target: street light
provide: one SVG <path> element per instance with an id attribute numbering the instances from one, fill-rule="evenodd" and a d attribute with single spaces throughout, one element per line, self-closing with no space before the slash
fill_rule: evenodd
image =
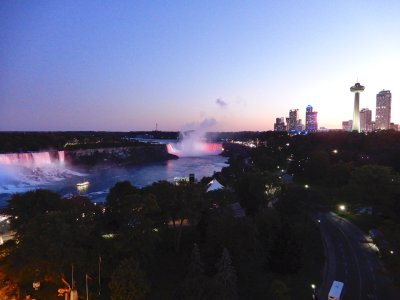
<path id="1" fill-rule="evenodd" d="M 308 186 L 310 185 L 306 184 L 303 186 L 307 189 L 310 187 Z"/>
<path id="2" fill-rule="evenodd" d="M 341 211 L 345 211 L 346 210 L 346 206 L 344 205 L 340 205 L 339 208 Z"/>
<path id="3" fill-rule="evenodd" d="M 314 300 L 316 295 L 315 293 L 316 285 L 315 284 L 311 284 L 311 288 L 313 289 L 313 293 L 312 296 Z"/>
<path id="4" fill-rule="evenodd" d="M 336 150 L 335 148 L 332 152 L 335 154 L 339 153 L 338 152 L 337 148 Z"/>

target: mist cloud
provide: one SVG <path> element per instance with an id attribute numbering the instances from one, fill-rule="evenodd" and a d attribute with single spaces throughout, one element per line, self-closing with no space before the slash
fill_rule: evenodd
<path id="1" fill-rule="evenodd" d="M 180 157 L 195 157 L 207 155 L 217 155 L 222 152 L 222 148 L 221 144 L 208 144 L 206 141 L 206 132 L 218 123 L 214 118 L 205 118 L 203 121 L 190 123 L 185 125 L 181 132 L 181 139 L 178 143 L 174 144 L 169 144 L 167 147 L 169 153 L 174 154 Z"/>
<path id="2" fill-rule="evenodd" d="M 219 98 L 217 99 L 216 99 L 215 103 L 221 108 L 226 108 L 228 105 L 229 104 L 222 99 L 223 98 Z"/>

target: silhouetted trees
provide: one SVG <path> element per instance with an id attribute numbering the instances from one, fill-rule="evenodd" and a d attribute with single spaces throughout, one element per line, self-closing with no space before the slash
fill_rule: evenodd
<path id="1" fill-rule="evenodd" d="M 218 292 L 217 297 L 219 299 L 228 300 L 232 299 L 233 300 L 238 299 L 237 284 L 237 278 L 235 269 L 233 268 L 229 252 L 226 248 L 224 248 L 222 254 L 221 258 L 217 264 L 217 272 L 214 278 Z"/>
<path id="2" fill-rule="evenodd" d="M 283 282 L 279 280 L 275 280 L 271 283 L 270 290 L 271 300 L 291 300 L 290 294 L 288 289 L 284 282 Z"/>
<path id="3" fill-rule="evenodd" d="M 195 300 L 202 299 L 206 299 L 207 279 L 204 272 L 204 267 L 201 258 L 200 251 L 196 242 L 193 246 L 189 267 L 183 284 L 182 295 L 182 299 L 190 299 Z"/>
<path id="4" fill-rule="evenodd" d="M 141 300 L 148 299 L 150 292 L 150 287 L 145 275 L 145 274 L 140 267 L 139 263 L 135 258 L 130 258 L 122 261 L 112 274 L 111 279 L 109 283 L 109 287 L 111 292 L 111 300 Z"/>
<path id="5" fill-rule="evenodd" d="M 270 258 L 269 265 L 272 271 L 279 274 L 289 274 L 297 272 L 301 268 L 302 249 L 301 244 L 297 237 L 288 223 L 284 223 L 281 227 L 277 234 L 274 242 L 270 251 Z"/>

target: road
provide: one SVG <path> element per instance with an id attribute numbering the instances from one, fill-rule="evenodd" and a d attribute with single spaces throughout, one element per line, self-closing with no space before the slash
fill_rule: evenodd
<path id="1" fill-rule="evenodd" d="M 326 260 L 324 280 L 320 288 L 318 289 L 319 299 L 328 299 L 328 294 L 333 280 L 344 281 L 344 286 L 343 299 L 348 300 L 368 299 L 375 300 L 390 300 L 400 299 L 400 295 L 393 289 L 390 279 L 383 272 L 383 266 L 372 245 L 369 241 L 369 237 L 349 221 L 331 212 L 329 213 L 320 213 L 314 216 L 320 220 L 319 224 L 327 256 Z"/>

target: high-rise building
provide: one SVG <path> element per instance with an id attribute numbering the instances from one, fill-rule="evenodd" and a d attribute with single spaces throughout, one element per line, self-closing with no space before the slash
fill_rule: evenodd
<path id="1" fill-rule="evenodd" d="M 299 119 L 297 121 L 296 127 L 296 131 L 297 131 L 299 132 L 304 130 L 304 124 L 303 126 L 302 121 L 303 120 Z"/>
<path id="2" fill-rule="evenodd" d="M 359 112 L 360 114 L 359 107 L 359 101 L 360 93 L 364 91 L 365 87 L 361 85 L 361 84 L 357 82 L 355 85 L 350 88 L 350 91 L 354 93 L 355 93 L 354 104 L 353 118 L 352 127 L 352 131 L 356 131 L 358 132 L 360 131 L 360 127 Z"/>
<path id="3" fill-rule="evenodd" d="M 399 130 L 399 124 L 391 123 L 390 122 L 389 129 L 397 131 Z"/>
<path id="4" fill-rule="evenodd" d="M 391 95 L 390 91 L 387 91 L 383 90 L 377 94 L 376 101 L 376 117 L 375 121 L 376 125 L 375 126 L 377 130 L 383 130 L 388 129 L 390 128 L 391 110 Z"/>
<path id="5" fill-rule="evenodd" d="M 306 109 L 306 119 L 305 130 L 309 132 L 316 132 L 318 129 L 317 116 L 318 112 L 314 112 L 313 109 L 314 108 L 310 105 L 308 105 Z"/>
<path id="6" fill-rule="evenodd" d="M 274 123 L 274 131 L 287 131 L 287 129 L 285 123 L 285 118 L 283 117 L 279 118 L 276 118 L 276 123 Z"/>
<path id="7" fill-rule="evenodd" d="M 289 111 L 289 118 L 287 118 L 287 130 L 290 131 L 297 131 L 299 115 L 299 109 L 293 109 Z"/>
<path id="8" fill-rule="evenodd" d="M 360 112 L 360 131 L 365 132 L 371 131 L 370 128 L 371 128 L 370 124 L 372 120 L 372 112 L 371 110 L 367 108 L 363 108 Z"/>
<path id="9" fill-rule="evenodd" d="M 352 127 L 353 121 L 351 120 L 347 121 L 343 121 L 342 124 L 342 130 L 345 131 L 352 131 Z"/>
<path id="10" fill-rule="evenodd" d="M 371 121 L 368 125 L 367 123 L 367 130 L 368 132 L 372 132 L 375 131 L 375 121 Z"/>

